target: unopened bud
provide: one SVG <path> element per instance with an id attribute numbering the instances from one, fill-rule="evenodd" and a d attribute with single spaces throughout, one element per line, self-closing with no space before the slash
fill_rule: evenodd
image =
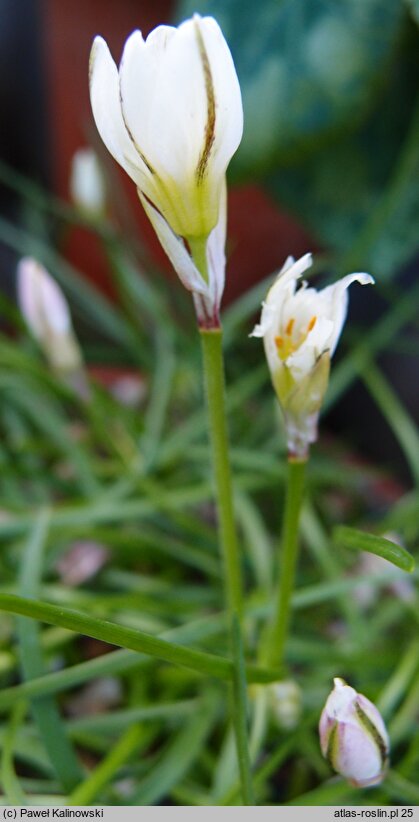
<path id="1" fill-rule="evenodd" d="M 292 680 L 286 680 L 272 684 L 268 687 L 269 703 L 271 714 L 279 728 L 287 730 L 291 730 L 297 726 L 301 715 L 302 701 L 301 688 Z"/>
<path id="2" fill-rule="evenodd" d="M 334 678 L 334 689 L 328 697 L 320 719 L 319 727 L 321 750 L 333 769 L 357 787 L 365 787 L 379 784 L 385 776 L 388 761 L 389 739 L 382 717 L 376 707 L 364 696 L 348 685 L 341 678 Z"/>
<path id="3" fill-rule="evenodd" d="M 88 213 L 94 216 L 98 216 L 102 215 L 105 209 L 106 200 L 105 183 L 98 159 L 96 154 L 91 148 L 81 148 L 75 152 L 72 159 L 70 175 L 70 192 L 73 202 L 79 209 Z"/>
<path id="4" fill-rule="evenodd" d="M 27 257 L 20 261 L 17 268 L 17 290 L 19 307 L 29 329 L 41 347 L 49 363 L 61 376 L 78 374 L 82 372 L 82 357 L 78 343 L 73 332 L 69 308 L 66 300 L 60 288 L 44 267 L 32 258 Z"/>

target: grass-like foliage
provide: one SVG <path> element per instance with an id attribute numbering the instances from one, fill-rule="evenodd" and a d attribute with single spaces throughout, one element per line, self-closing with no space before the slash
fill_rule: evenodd
<path id="1" fill-rule="evenodd" d="M 284 670 L 271 669 L 261 663 L 260 643 L 278 575 L 279 540 L 284 504 L 286 461 L 281 423 L 260 346 L 248 337 L 268 283 L 261 283 L 224 311 L 227 395 L 235 501 L 245 593 L 243 630 L 230 647 L 217 540 L 198 338 L 188 295 L 153 271 L 137 238 L 114 222 L 84 217 L 3 168 L 3 181 L 21 193 L 25 206 L 26 228 L 0 221 L 0 238 L 20 255 L 30 254 L 44 262 L 68 296 L 90 376 L 90 398 L 83 398 L 51 372 L 12 303 L 1 296 L 4 331 L 0 338 L 0 547 L 0 679 L 0 781 L 7 804 L 237 804 L 242 793 L 228 701 L 248 706 L 248 723 L 235 730 L 244 752 L 248 733 L 253 792 L 256 804 L 418 804 L 419 739 L 414 725 L 419 711 L 418 600 L 411 568 L 419 534 L 419 500 L 412 488 L 419 477 L 419 437 L 409 413 L 390 385 L 378 358 L 385 350 L 410 350 L 406 327 L 417 315 L 418 284 L 399 293 L 397 286 L 376 284 L 384 305 L 381 317 L 367 328 L 348 327 L 333 368 L 326 410 L 344 398 L 355 380 L 360 378 L 397 439 L 411 473 L 412 483 L 391 474 L 391 466 L 361 459 L 353 436 L 328 435 L 327 413 L 309 464 L 301 525 L 301 549 Z M 335 676 L 342 677 L 376 704 L 386 721 L 391 739 L 391 772 L 379 787 L 361 790 L 333 775 L 319 748 L 317 725 L 323 705 Z M 51 235 L 80 222 L 98 235 L 119 300 L 111 303 L 65 261 Z M 111 365 L 138 379 L 137 395 L 131 403 L 98 379 L 90 366 Z M 280 720 L 270 682 L 293 679 L 301 691 L 301 707 Z M 375 566 L 364 558 L 376 554 L 395 564 Z M 329 273 L 342 270 L 339 256 L 328 261 Z M 395 531 L 403 549 L 386 537 Z"/>

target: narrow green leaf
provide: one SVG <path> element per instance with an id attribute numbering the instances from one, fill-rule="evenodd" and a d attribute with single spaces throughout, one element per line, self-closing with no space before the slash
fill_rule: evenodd
<path id="1" fill-rule="evenodd" d="M 173 347 L 172 336 L 167 328 L 157 332 L 155 339 L 155 364 L 153 370 L 153 377 L 149 401 L 144 421 L 144 431 L 141 442 L 141 447 L 143 452 L 144 466 L 145 471 L 151 467 L 155 459 L 163 430 L 171 393 L 176 362 Z"/>
<path id="2" fill-rule="evenodd" d="M 394 711 L 396 706 L 405 693 L 410 684 L 411 680 L 419 666 L 419 641 L 414 640 L 408 647 L 390 678 L 387 681 L 376 703 L 378 709 L 385 718 L 391 715 Z"/>
<path id="3" fill-rule="evenodd" d="M 74 610 L 12 595 L 0 594 L 0 610 L 31 617 L 40 621 L 61 626 L 85 635 L 116 645 L 138 651 L 165 661 L 191 669 L 203 675 L 207 675 L 224 680 L 231 680 L 234 668 L 232 661 L 224 657 L 187 648 L 130 628 L 107 621 L 94 618 Z M 269 682 L 278 680 L 281 675 L 280 671 L 249 665 L 246 669 L 248 682 Z"/>
<path id="4" fill-rule="evenodd" d="M 91 716 L 84 716 L 70 720 L 67 724 L 71 734 L 76 736 L 80 732 L 86 732 L 110 734 L 121 731 L 135 723 L 144 722 L 154 722 L 158 720 L 163 720 L 169 724 L 182 724 L 186 718 L 202 707 L 202 703 L 196 699 L 190 699 L 176 702 L 145 705 Z"/>
<path id="5" fill-rule="evenodd" d="M 335 543 L 352 550 L 363 550 L 372 553 L 385 559 L 404 571 L 411 572 L 414 570 L 415 564 L 414 558 L 407 550 L 395 543 L 383 537 L 363 532 L 356 529 L 345 526 L 339 526 L 334 529 L 333 536 Z"/>
<path id="6" fill-rule="evenodd" d="M 130 803 L 142 806 L 156 804 L 161 799 L 168 794 L 172 786 L 176 785 L 189 770 L 201 750 L 214 722 L 217 706 L 217 700 L 213 693 L 208 693 L 204 699 L 204 704 L 170 743 L 160 760 L 140 784 L 138 789 Z"/>
<path id="7" fill-rule="evenodd" d="M 367 367 L 361 371 L 361 377 L 370 393 L 380 409 L 389 426 L 393 431 L 404 454 L 406 460 L 411 470 L 412 476 L 416 484 L 419 485 L 419 433 L 414 421 L 404 406 L 397 394 L 380 369 L 370 362 Z"/>
<path id="8" fill-rule="evenodd" d="M 415 783 L 411 782 L 395 771 L 391 770 L 388 775 L 384 786 L 394 801 L 399 802 L 404 804 L 411 803 L 415 805 L 419 805 L 419 786 Z"/>
<path id="9" fill-rule="evenodd" d="M 68 737 L 60 716 L 54 697 L 50 695 L 33 699 L 31 707 L 33 716 L 53 767 L 65 790 L 70 790 L 84 777 L 74 750 Z M 20 592 L 29 597 L 37 593 L 42 573 L 42 564 L 43 552 L 47 536 L 49 513 L 43 509 L 38 519 L 36 526 L 27 543 L 23 554 L 20 575 Z M 40 676 L 45 672 L 38 623 L 20 617 L 17 627 L 20 661 L 25 680 Z"/>
<path id="10" fill-rule="evenodd" d="M 24 720 L 26 712 L 26 704 L 22 701 L 16 703 L 11 713 L 10 721 L 4 733 L 3 746 L 1 761 L 1 780 L 3 792 L 8 803 L 12 805 L 26 805 L 26 799 L 19 780 L 14 769 L 13 757 L 16 745 L 16 739 L 17 733 Z"/>
<path id="11" fill-rule="evenodd" d="M 95 769 L 91 772 L 86 780 L 80 785 L 75 790 L 68 799 L 68 806 L 90 805 L 104 787 L 110 782 L 121 766 L 125 764 L 137 749 L 144 737 L 144 732 L 141 725 L 135 724 L 126 730 L 115 745 Z"/>

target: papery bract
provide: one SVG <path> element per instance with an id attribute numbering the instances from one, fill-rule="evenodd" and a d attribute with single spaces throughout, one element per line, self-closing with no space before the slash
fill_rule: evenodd
<path id="1" fill-rule="evenodd" d="M 184 285 L 199 298 L 195 302 L 200 323 L 211 327 L 217 323 L 219 305 L 224 284 L 225 200 L 225 175 L 227 167 L 241 140 L 243 125 L 241 94 L 231 54 L 219 26 L 213 18 L 196 16 L 177 27 L 159 26 L 144 40 L 140 31 L 136 31 L 127 39 L 118 72 L 104 39 L 97 36 L 92 49 L 90 71 L 90 89 L 93 114 L 100 134 L 109 151 L 135 182 L 142 203 L 165 250 Z"/>
<path id="2" fill-rule="evenodd" d="M 387 731 L 380 713 L 373 703 L 339 678 L 335 678 L 333 690 L 327 700 L 321 716 L 319 726 L 320 742 L 323 755 L 327 758 L 332 768 L 359 788 L 379 784 L 385 776 L 388 763 L 389 741 Z"/>
<path id="3" fill-rule="evenodd" d="M 263 305 L 260 323 L 254 329 L 251 336 L 262 337 L 273 384 L 284 415 L 289 453 L 299 457 L 306 457 L 310 443 L 316 441 L 318 417 L 329 379 L 330 361 L 336 347 L 346 317 L 348 300 L 347 289 L 352 282 L 357 281 L 363 285 L 375 282 L 369 274 L 361 273 L 347 275 L 334 284 L 319 291 L 304 284 L 296 291 L 297 283 L 302 275 L 312 264 L 311 254 L 307 254 L 297 261 L 289 257 L 271 288 Z"/>

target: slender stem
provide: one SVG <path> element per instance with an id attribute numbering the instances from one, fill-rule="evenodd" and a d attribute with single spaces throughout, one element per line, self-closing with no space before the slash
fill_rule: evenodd
<path id="1" fill-rule="evenodd" d="M 235 611 L 241 616 L 242 608 L 242 583 L 239 552 L 233 504 L 231 474 L 229 458 L 229 447 L 225 407 L 225 390 L 222 348 L 222 332 L 220 328 L 208 330 L 201 329 L 201 335 L 206 393 L 217 503 L 220 541 L 224 561 L 226 594 L 230 617 Z"/>
<path id="2" fill-rule="evenodd" d="M 250 758 L 248 740 L 247 713 L 247 692 L 246 674 L 241 633 L 238 617 L 234 613 L 231 628 L 233 652 L 234 672 L 232 691 L 233 704 L 232 711 L 234 726 L 243 803 L 247 805 L 254 805 L 254 799 Z"/>
<path id="3" fill-rule="evenodd" d="M 225 402 L 225 386 L 221 327 L 208 330 L 200 329 L 201 336 L 206 394 L 218 516 L 220 545 L 223 556 L 225 591 L 229 613 L 230 645 L 233 658 L 234 669 L 231 693 L 231 709 L 237 752 L 242 800 L 244 805 L 254 804 L 247 731 L 246 673 L 245 669 L 241 633 L 242 597 L 242 582 L 239 551 L 234 513 Z"/>
<path id="4" fill-rule="evenodd" d="M 281 569 L 273 619 L 269 631 L 264 659 L 281 667 L 282 665 L 290 618 L 290 603 L 294 585 L 299 543 L 298 538 L 300 512 L 303 495 L 306 459 L 290 457 L 288 461 L 288 474 L 286 500 L 283 525 L 282 544 Z"/>

